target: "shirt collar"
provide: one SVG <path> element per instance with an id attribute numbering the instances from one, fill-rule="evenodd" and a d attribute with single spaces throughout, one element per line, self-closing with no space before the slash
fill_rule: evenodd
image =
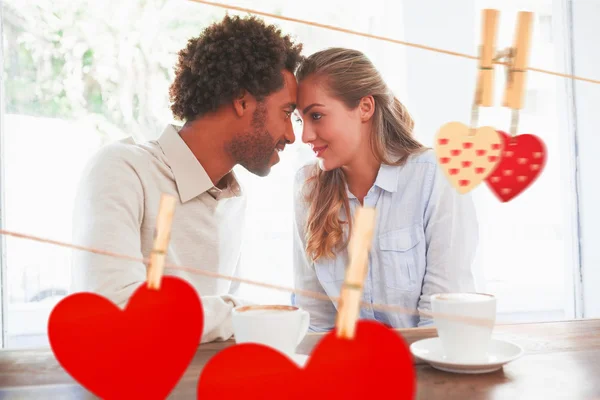
<path id="1" fill-rule="evenodd" d="M 385 164 L 381 164 L 375 183 L 375 185 L 380 187 L 380 188 L 389 192 L 396 192 L 398 185 L 398 179 L 399 167 Z"/>
<path id="2" fill-rule="evenodd" d="M 385 164 L 381 164 L 378 174 L 375 181 L 374 186 L 377 186 L 382 189 L 389 192 L 396 192 L 398 185 L 399 167 Z M 346 182 L 346 188 L 349 198 L 355 199 L 356 198 L 350 191 Z"/>
<path id="3" fill-rule="evenodd" d="M 179 134 L 180 127 L 170 124 L 165 129 L 157 141 L 166 157 L 175 179 L 181 202 L 184 203 L 208 191 L 214 197 L 218 199 L 226 197 L 241 196 L 241 190 L 233 170 L 227 180 L 228 184 L 227 189 L 221 190 L 215 187 L 205 170 L 189 148 L 182 139 Z"/>

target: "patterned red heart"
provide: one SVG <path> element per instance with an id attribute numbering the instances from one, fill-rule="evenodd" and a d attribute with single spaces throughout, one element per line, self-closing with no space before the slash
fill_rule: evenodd
<path id="1" fill-rule="evenodd" d="M 398 334 L 379 323 L 370 321 L 359 321 L 354 340 L 338 339 L 334 330 L 326 335 L 317 345 L 304 368 L 300 368 L 284 355 L 265 346 L 254 344 L 243 344 L 230 347 L 220 352 L 209 361 L 202 371 L 198 385 L 197 399 L 239 400 L 270 399 L 357 399 L 380 398 L 413 399 L 415 394 L 415 374 L 410 352 L 404 341 Z"/>
<path id="2" fill-rule="evenodd" d="M 186 282 L 178 278 L 164 276 L 160 290 L 147 289 L 147 285 L 143 284 L 134 293 L 124 310 L 99 295 L 88 293 L 78 293 L 68 296 L 57 304 L 50 315 L 48 329 L 50 345 L 59 363 L 74 379 L 95 395 L 107 399 L 132 399 L 136 398 L 153 399 L 165 399 L 182 376 L 197 350 L 203 327 L 203 312 L 200 300 L 194 289 Z"/>
<path id="3" fill-rule="evenodd" d="M 502 131 L 497 132 L 503 137 L 504 143 L 504 148 L 502 158 L 500 162 L 493 172 L 487 177 L 486 182 L 491 189 L 502 202 L 508 202 L 520 194 L 534 182 L 539 176 L 545 165 L 547 157 L 545 145 L 539 137 L 529 134 L 518 135 L 513 138 L 508 134 Z"/>

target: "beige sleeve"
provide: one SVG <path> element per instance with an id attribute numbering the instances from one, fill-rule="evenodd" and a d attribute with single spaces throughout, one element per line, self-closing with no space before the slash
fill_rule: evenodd
<path id="1" fill-rule="evenodd" d="M 143 186 L 127 149 L 117 143 L 106 147 L 90 160 L 83 174 L 77 192 L 73 215 L 73 243 L 139 258 L 150 256 L 141 254 L 141 226 L 144 213 L 144 193 Z M 146 266 L 141 262 L 130 261 L 78 250 L 74 250 L 72 257 L 72 292 L 91 292 L 101 295 L 123 308 L 135 290 L 146 281 Z M 219 340 L 226 340 L 232 337 L 231 310 L 235 306 L 249 303 L 234 296 L 236 288 L 234 284 L 232 293 L 221 296 L 204 296 L 200 293 L 204 314 L 204 326 L 201 343 Z"/>

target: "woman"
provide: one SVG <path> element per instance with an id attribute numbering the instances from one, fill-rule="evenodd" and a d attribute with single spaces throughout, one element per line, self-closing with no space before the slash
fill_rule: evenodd
<path id="1" fill-rule="evenodd" d="M 435 292 L 474 291 L 472 265 L 478 239 L 478 229 L 474 206 L 469 195 L 460 195 L 447 181 L 438 167 L 434 152 L 422 146 L 412 135 L 413 121 L 405 108 L 394 96 L 368 58 L 358 51 L 338 47 L 314 53 L 302 63 L 297 71 L 298 87 L 298 112 L 302 118 L 303 130 L 302 138 L 316 153 L 318 163 L 304 167 L 296 174 L 295 191 L 295 212 L 294 264 L 296 288 L 318 292 L 337 298 L 344 280 L 348 257 L 346 247 L 351 219 L 358 206 L 376 207 L 377 218 L 364 288 L 363 301 L 367 303 L 394 305 L 415 311 L 430 311 L 429 296 Z M 293 297 L 293 303 L 311 312 L 311 331 L 325 331 L 335 328 L 336 304 L 303 296 Z M 405 328 L 432 324 L 428 316 L 376 311 L 369 307 L 361 309 L 360 319 L 372 319 L 395 328 Z"/>

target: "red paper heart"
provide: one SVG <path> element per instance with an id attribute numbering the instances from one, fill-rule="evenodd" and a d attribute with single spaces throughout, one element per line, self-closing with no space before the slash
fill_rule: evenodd
<path id="1" fill-rule="evenodd" d="M 202 371 L 198 385 L 197 398 L 202 400 L 221 399 L 244 400 L 265 399 L 367 399 L 374 398 L 413 399 L 415 394 L 415 373 L 410 352 L 404 341 L 398 334 L 379 323 L 370 321 L 358 321 L 355 338 L 351 340 L 337 338 L 335 331 L 330 332 L 318 343 L 304 368 L 300 368 L 284 355 L 268 347 L 256 344 L 243 344 L 230 347 L 220 352 L 209 361 Z"/>
<path id="2" fill-rule="evenodd" d="M 546 163 L 546 147 L 540 138 L 531 134 L 518 135 L 513 138 L 508 134 L 502 131 L 497 131 L 503 137 L 504 143 L 504 150 L 502 158 L 500 162 L 495 169 L 486 179 L 487 184 L 499 199 L 503 202 L 508 202 L 520 194 L 527 188 L 538 178 Z"/>
<path id="3" fill-rule="evenodd" d="M 59 302 L 53 309 L 49 319 L 48 332 L 50 345 L 59 363 L 71 376 L 92 393 L 104 399 L 165 399 L 178 382 L 196 353 L 203 327 L 203 312 L 200 300 L 194 288 L 180 278 L 164 276 L 160 290 L 148 289 L 146 284 L 141 285 L 134 293 L 123 311 L 105 298 L 91 293 L 78 293 L 70 295 Z"/>

